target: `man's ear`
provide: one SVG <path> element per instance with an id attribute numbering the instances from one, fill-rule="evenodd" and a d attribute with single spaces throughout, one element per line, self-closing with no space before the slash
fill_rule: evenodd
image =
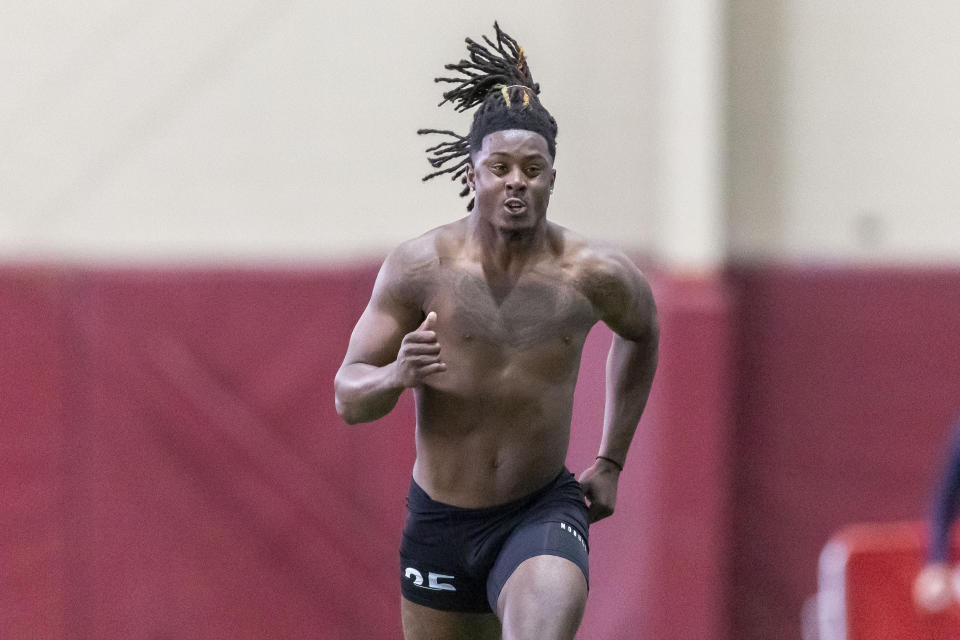
<path id="1" fill-rule="evenodd" d="M 465 176 L 467 184 L 471 190 L 475 190 L 475 171 L 474 166 L 471 161 L 467 166 L 467 170 Z"/>
<path id="2" fill-rule="evenodd" d="M 551 169 L 550 188 L 551 192 L 553 189 L 555 184 L 556 174 L 556 169 Z"/>

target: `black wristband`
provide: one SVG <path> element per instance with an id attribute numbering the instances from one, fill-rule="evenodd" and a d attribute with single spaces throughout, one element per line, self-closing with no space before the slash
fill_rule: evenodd
<path id="1" fill-rule="evenodd" d="M 596 456 L 596 459 L 602 459 L 608 461 L 614 465 L 618 468 L 621 473 L 624 468 L 622 464 L 611 458 L 604 456 Z"/>

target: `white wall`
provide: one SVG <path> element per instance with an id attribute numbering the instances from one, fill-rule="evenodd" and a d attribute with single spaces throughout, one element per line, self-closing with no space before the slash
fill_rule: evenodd
<path id="1" fill-rule="evenodd" d="M 550 213 L 557 221 L 675 266 L 710 266 L 732 257 L 801 260 L 957 261 L 960 255 L 960 52 L 960 4 L 949 0 L 619 0 L 591 5 L 577 2 L 298 2 L 287 0 L 56 3 L 6 3 L 0 20 L 0 258 L 35 257 L 158 260 L 289 260 L 376 256 L 399 241 L 464 214 L 456 186 L 443 179 L 424 184 L 426 140 L 413 133 L 422 126 L 468 129 L 469 116 L 436 107 L 442 87 L 431 82 L 445 63 L 463 56 L 463 37 L 489 33 L 495 17 L 525 45 L 545 103 L 559 120 L 558 183 Z"/>
<path id="2" fill-rule="evenodd" d="M 729 174 L 730 250 L 735 256 L 797 260 L 839 260 L 929 263 L 960 260 L 960 4 L 952 0 L 796 0 L 790 1 L 732 0 L 729 13 Z"/>
<path id="3" fill-rule="evenodd" d="M 291 260 L 378 254 L 401 240 L 465 214 L 457 186 L 444 179 L 422 184 L 419 178 L 430 170 L 422 150 L 432 142 L 415 134 L 417 127 L 438 126 L 467 131 L 470 116 L 436 108 L 442 88 L 431 80 L 465 53 L 463 37 L 491 34 L 494 17 L 525 46 L 544 101 L 559 121 L 558 181 L 550 213 L 559 222 L 643 252 L 650 249 L 653 215 L 654 125 L 651 113 L 652 2 L 621 1 L 591 5 L 551 2 L 328 2 L 187 0 L 159 3 L 100 1 L 82 4 L 53 2 L 7 3 L 0 25 L 0 199 L 0 257 L 176 260 L 268 259 Z"/>

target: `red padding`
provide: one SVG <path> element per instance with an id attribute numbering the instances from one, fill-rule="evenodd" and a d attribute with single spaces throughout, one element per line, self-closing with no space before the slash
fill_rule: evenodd
<path id="1" fill-rule="evenodd" d="M 0 515 L 0 635 L 7 638 L 63 638 L 70 621 L 67 610 L 68 588 L 75 565 L 71 562 L 68 522 L 71 511 L 69 478 L 64 465 L 67 443 L 63 410 L 63 375 L 69 354 L 64 331 L 63 280 L 58 272 L 44 269 L 12 268 L 0 270 Z"/>
<path id="2" fill-rule="evenodd" d="M 0 618 L 4 637 L 148 638 L 399 638 L 398 549 L 414 449 L 414 415 L 408 395 L 388 417 L 371 425 L 345 426 L 334 412 L 332 383 L 352 328 L 370 294 L 375 265 L 314 271 L 194 269 L 136 270 L 9 268 L 0 272 L 0 435 L 3 439 Z M 656 286 L 663 322 L 663 364 L 621 486 L 618 513 L 593 531 L 593 592 L 579 638 L 722 637 L 722 555 L 724 550 L 723 455 L 726 426 L 727 302 L 716 281 L 686 283 L 662 279 Z M 603 373 L 610 332 L 598 327 L 585 349 L 568 464 L 576 472 L 593 462 L 602 427 Z"/>
<path id="3" fill-rule="evenodd" d="M 914 603 L 912 595 L 913 584 L 921 568 L 927 545 L 925 527 L 917 521 L 891 523 L 849 525 L 832 538 L 821 555 L 818 605 L 821 620 L 820 635 L 822 640 L 951 640 L 960 637 L 960 606 L 956 602 L 943 612 L 932 614 L 919 609 Z"/>

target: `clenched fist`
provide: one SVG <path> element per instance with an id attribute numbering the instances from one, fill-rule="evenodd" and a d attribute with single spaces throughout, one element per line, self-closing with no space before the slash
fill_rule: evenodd
<path id="1" fill-rule="evenodd" d="M 422 384 L 428 376 L 445 371 L 447 366 L 440 358 L 440 347 L 434 327 L 437 319 L 437 314 L 431 310 L 427 315 L 424 321 L 417 329 L 405 335 L 400 346 L 396 362 L 397 375 L 402 386 L 407 387 L 416 387 Z"/>
<path id="2" fill-rule="evenodd" d="M 609 516 L 614 513 L 616 503 L 620 470 L 615 467 L 605 460 L 598 458 L 593 465 L 581 473 L 579 480 L 585 496 L 589 502 L 588 509 L 588 517 L 591 524 Z"/>

